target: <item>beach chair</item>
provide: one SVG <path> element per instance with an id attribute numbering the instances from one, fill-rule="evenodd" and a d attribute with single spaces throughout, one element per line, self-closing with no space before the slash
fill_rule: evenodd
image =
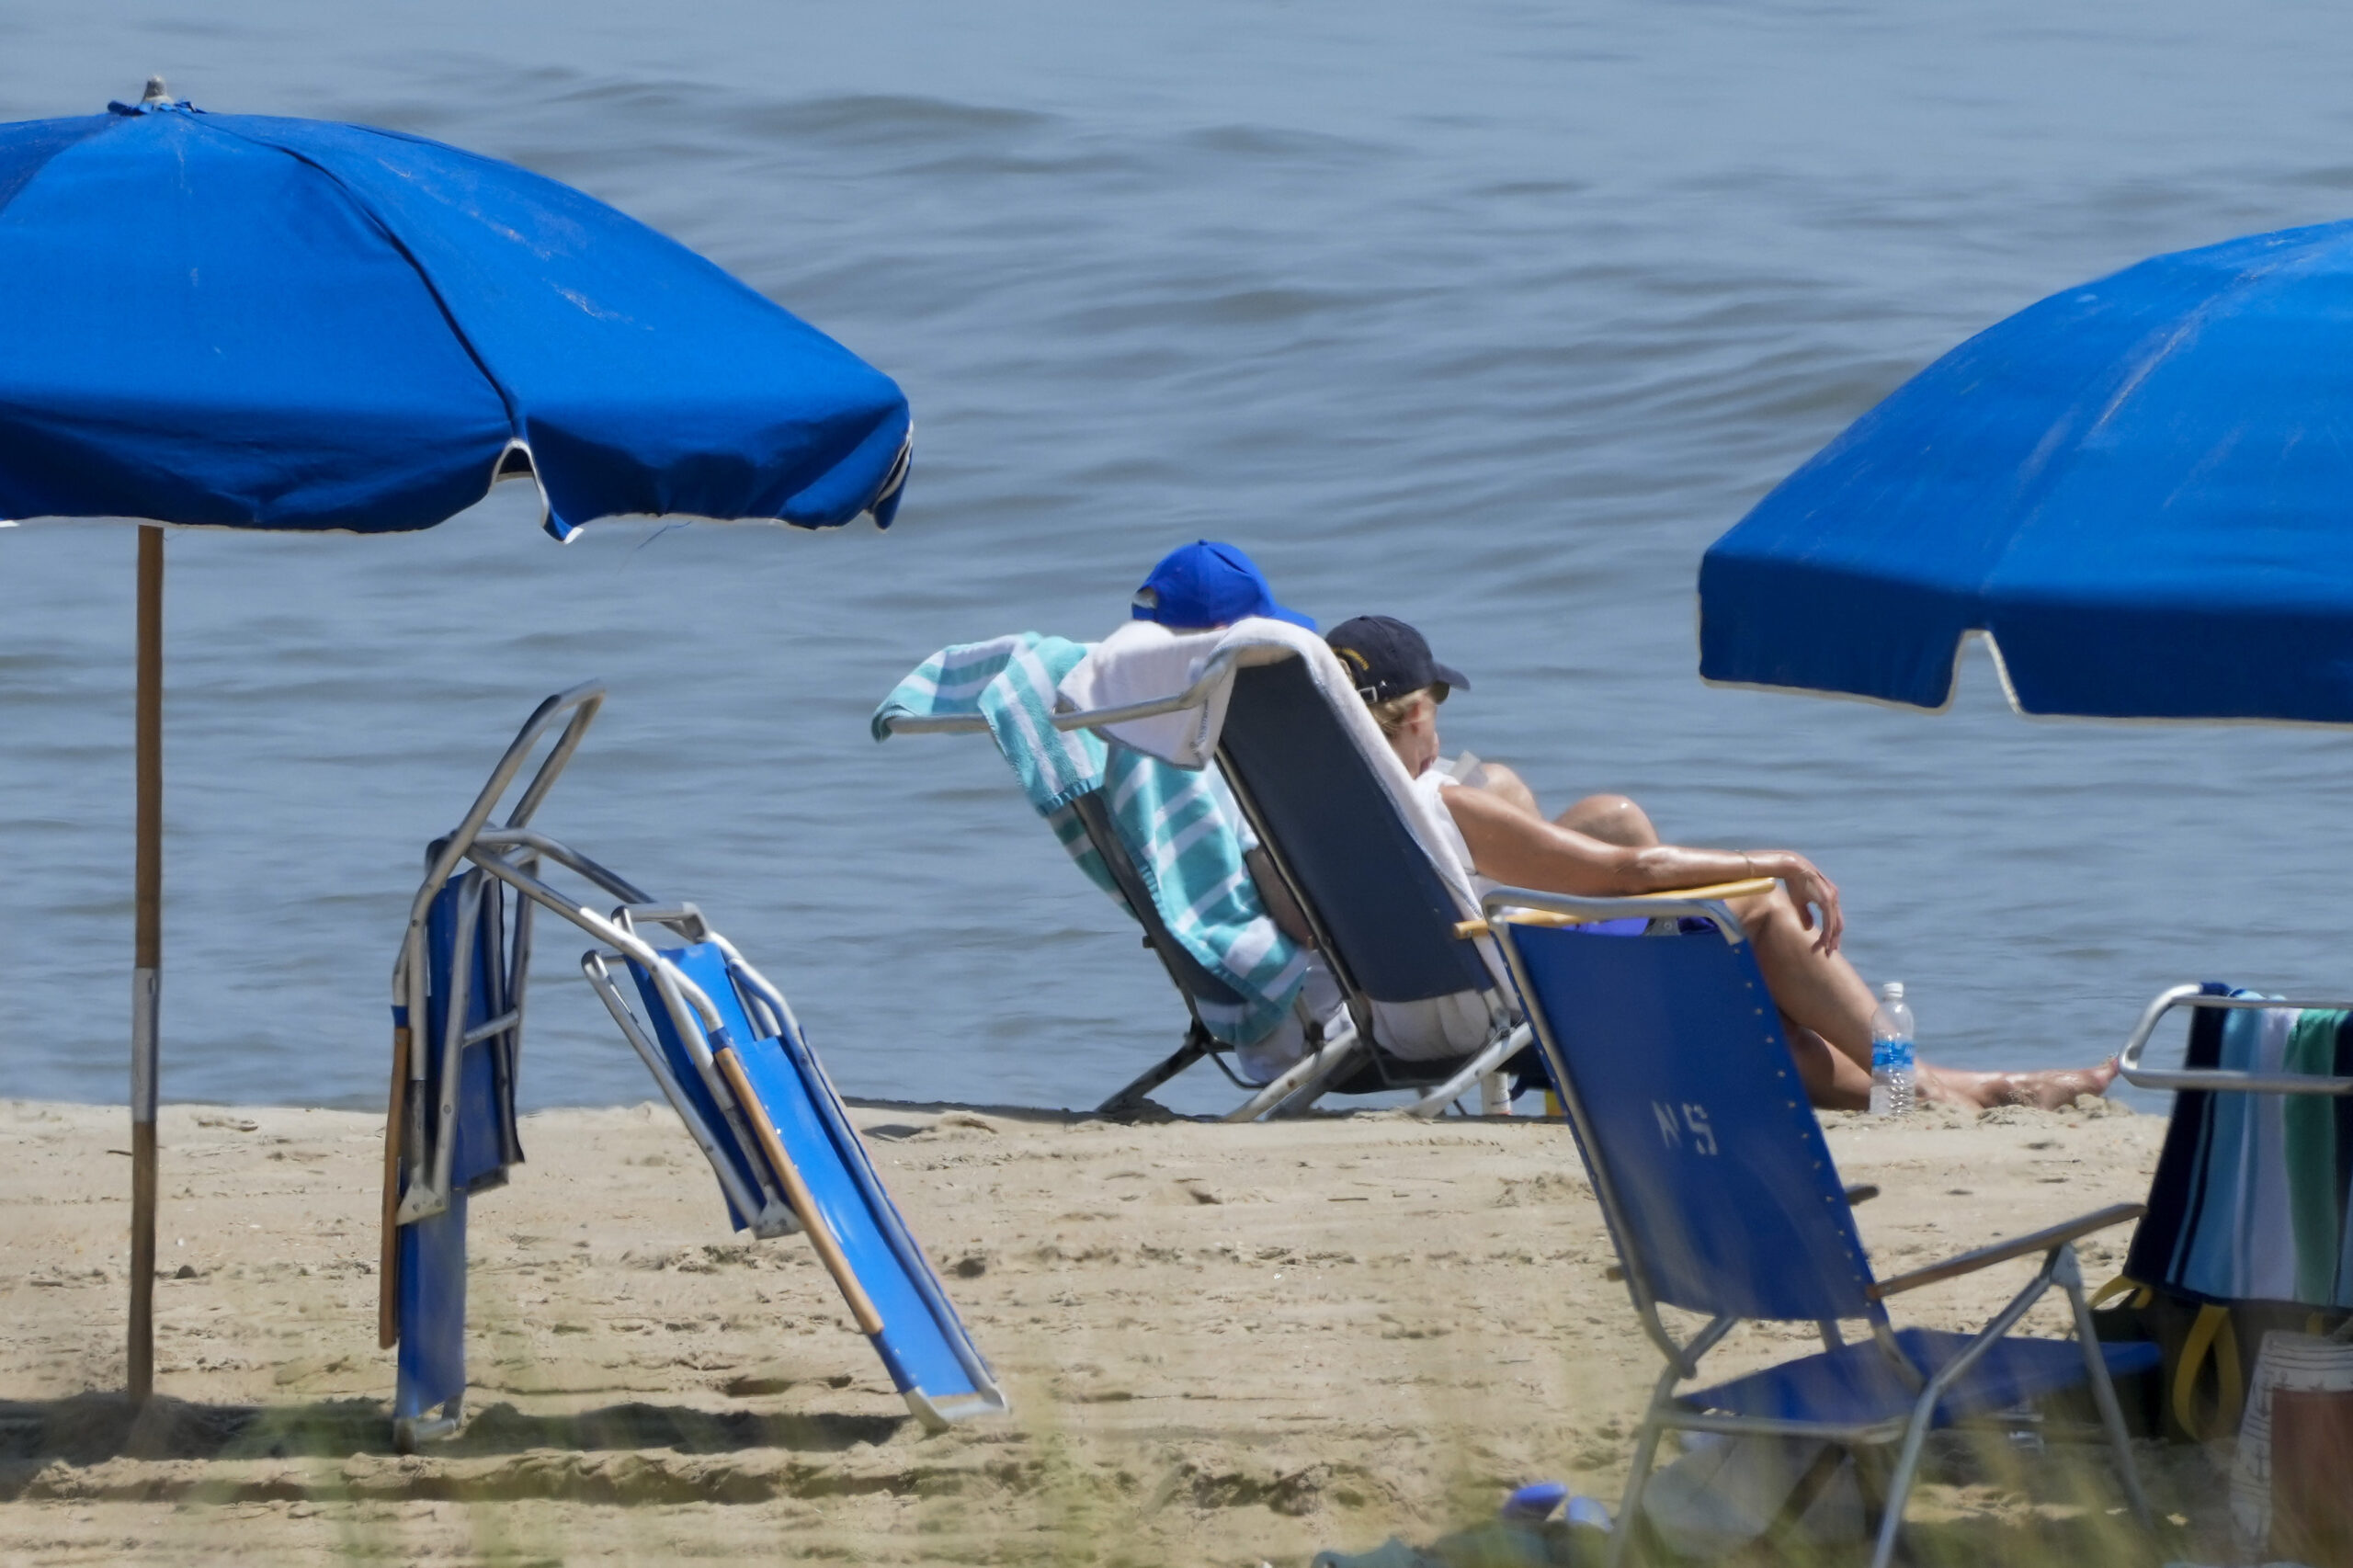
<path id="1" fill-rule="evenodd" d="M 2120 1074 L 2136 1086 L 2177 1095 L 2146 1203 L 2120 1276 L 2099 1296 L 2121 1295 L 2166 1347 L 2166 1372 L 2154 1426 L 2176 1437 L 2200 1438 L 2234 1435 L 2264 1336 L 2277 1329 L 2353 1336 L 2353 1001 L 2270 996 L 2209 982 L 2170 987 L 2145 1006 L 2120 1056 Z M 2147 1065 L 2147 1050 L 2163 1021 L 2179 1010 L 2190 1014 L 2182 1064 L 2169 1070 Z"/>
<path id="2" fill-rule="evenodd" d="M 394 971 L 394 1061 L 386 1150 L 380 1339 L 399 1348 L 394 1437 L 404 1449 L 454 1431 L 462 1407 L 467 1201 L 521 1158 L 513 1113 L 534 907 L 547 910 L 598 939 L 581 967 L 710 1165 L 733 1225 L 765 1238 L 804 1233 L 912 1413 L 929 1429 L 1007 1409 L 1005 1397 L 890 1196 L 785 998 L 688 903 L 657 901 L 608 868 L 529 824 L 601 704 L 604 689 L 595 682 L 547 699 L 526 723 L 456 831 L 434 842 Z M 559 869 L 620 903 L 602 916 L 545 879 Z M 503 826 L 489 819 L 541 742 L 556 737 Z M 631 979 L 635 1001 L 620 988 L 615 965 Z M 503 918 L 510 896 L 517 911 L 511 937 Z M 676 936 L 676 945 L 655 946 L 648 930 Z"/>
<path id="3" fill-rule="evenodd" d="M 1252 1105 L 1301 1110 L 1323 1095 L 1410 1091 L 1412 1114 L 1433 1117 L 1478 1086 L 1483 1110 L 1508 1109 L 1509 1093 L 1500 1081 L 1531 1042 L 1483 931 L 1472 928 L 1468 885 L 1435 860 L 1375 770 L 1404 774 L 1370 723 L 1348 682 L 1320 641 L 1302 638 L 1283 656 L 1234 668 L 1216 761 L 1314 934 L 1316 948 L 1340 987 L 1354 1030 L 1337 1036 L 1255 1097 Z M 1383 1039 L 1378 1005 L 1413 1003 L 1461 995 L 1474 996 L 1487 1021 L 1485 1040 L 1462 1055 L 1427 1060 L 1400 1055 Z M 1325 681 L 1314 678 L 1318 658 L 1332 665 Z"/>
<path id="4" fill-rule="evenodd" d="M 1563 1100 L 1644 1331 L 1666 1361 L 1642 1422 L 1610 1560 L 1618 1562 L 1639 1527 L 1641 1501 L 1662 1433 L 1671 1430 L 1815 1438 L 1863 1459 L 1897 1447 L 1882 1492 L 1873 1568 L 1891 1560 L 1927 1433 L 1954 1423 L 1995 1419 L 2027 1403 L 2088 1383 L 2128 1502 L 2145 1525 L 2149 1518 L 2111 1379 L 2156 1365 L 2156 1346 L 2097 1340 L 2073 1242 L 2141 1215 L 2142 1205 L 2118 1205 L 1885 1279 L 1875 1278 L 1744 930 L 1722 901 L 1590 900 L 1498 888 L 1483 900 Z M 2034 1277 L 1975 1335 L 1892 1326 L 1889 1299 L 2006 1261 L 2040 1256 Z M 1704 1356 L 1745 1321 L 1813 1323 L 1824 1350 L 1692 1391 Z M 2028 1338 L 2011 1331 L 2052 1286 L 2070 1302 L 2075 1340 Z M 1579 926 L 1638 915 L 1664 916 L 1641 933 L 1598 934 Z M 1704 1315 L 1705 1326 L 1679 1340 L 1660 1315 L 1664 1306 Z M 1840 1325 L 1861 1321 L 1865 1336 L 1847 1342 Z"/>

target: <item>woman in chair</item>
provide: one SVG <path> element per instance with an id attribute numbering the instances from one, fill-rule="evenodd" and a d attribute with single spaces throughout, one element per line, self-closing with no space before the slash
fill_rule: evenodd
<path id="1" fill-rule="evenodd" d="M 1482 882 L 1595 897 L 1622 896 L 1770 877 L 1777 882 L 1770 892 L 1727 901 L 1751 938 L 1761 971 L 1780 1012 L 1795 1062 L 1815 1106 L 1855 1109 L 1868 1104 L 1874 994 L 1838 950 L 1844 927 L 1837 889 L 1808 858 L 1787 850 L 1726 851 L 1664 845 L 1642 808 L 1622 795 L 1590 796 L 1548 821 L 1530 789 L 1509 768 L 1485 763 L 1470 780 L 1458 780 L 1434 766 L 1440 753 L 1436 714 L 1450 688 L 1469 686 L 1461 674 L 1435 660 L 1420 632 L 1392 617 L 1368 616 L 1347 621 L 1326 636 L 1441 829 L 1453 829 L 1455 850 L 1468 871 Z M 1923 1097 L 1979 1107 L 2015 1102 L 2054 1108 L 2084 1093 L 2103 1094 L 2117 1071 L 2112 1061 L 2094 1069 L 2018 1073 L 1972 1073 L 1920 1065 L 1916 1072 Z"/>

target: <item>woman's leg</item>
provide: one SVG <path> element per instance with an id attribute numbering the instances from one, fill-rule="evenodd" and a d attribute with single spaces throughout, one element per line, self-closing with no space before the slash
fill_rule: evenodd
<path id="1" fill-rule="evenodd" d="M 1861 1109 L 1868 1106 L 1870 1074 L 1827 1043 L 1820 1035 L 1783 1013 L 1781 1020 L 1793 1061 L 1812 1105 L 1820 1108 Z"/>
<path id="2" fill-rule="evenodd" d="M 1749 936 L 1768 985 L 1791 1031 L 1791 1050 L 1815 1105 L 1850 1109 L 1858 1073 L 1867 1100 L 1871 1055 L 1870 1022 L 1878 999 L 1842 954 L 1821 955 L 1785 891 L 1777 886 L 1771 893 L 1732 903 Z M 1919 1064 L 1915 1076 L 1923 1099 L 1981 1107 L 2023 1103 L 2051 1108 L 2070 1104 L 2078 1094 L 2103 1095 L 2117 1072 L 2112 1061 L 2095 1068 L 2012 1073 L 1973 1073 Z M 1808 1068 L 1813 1046 L 1801 1042 L 1802 1034 L 1812 1036 L 1844 1062 Z"/>

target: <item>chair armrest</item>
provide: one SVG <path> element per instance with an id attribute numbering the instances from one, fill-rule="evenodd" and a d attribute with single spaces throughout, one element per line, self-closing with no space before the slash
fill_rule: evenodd
<path id="1" fill-rule="evenodd" d="M 1867 1297 L 1877 1301 L 1898 1293 L 1969 1274 L 2004 1261 L 2038 1253 L 2047 1253 L 2083 1235 L 2140 1218 L 2147 1209 L 2143 1203 L 2115 1205 L 2026 1235 L 1989 1244 L 1929 1266 L 1873 1283 L 1866 1290 Z"/>
<path id="2" fill-rule="evenodd" d="M 1651 901 L 1675 900 L 1716 900 L 1754 896 L 1770 892 L 1775 885 L 1775 879 L 1759 877 L 1701 887 L 1622 895 L 1626 898 Z M 1542 910 L 1519 910 L 1513 917 L 1513 924 L 1558 926 L 1587 923 L 1591 917 Z M 1455 938 L 1468 940 L 1489 936 L 1489 924 L 1484 919 L 1457 922 L 1452 929 Z"/>

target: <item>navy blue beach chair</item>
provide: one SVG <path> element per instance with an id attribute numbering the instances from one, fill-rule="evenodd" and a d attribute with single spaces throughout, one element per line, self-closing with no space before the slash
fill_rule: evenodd
<path id="1" fill-rule="evenodd" d="M 1483 900 L 1573 1128 L 1644 1330 L 1666 1361 L 1641 1426 L 1611 1562 L 1626 1550 L 1662 1433 L 1672 1430 L 1813 1437 L 1851 1452 L 1899 1445 L 1885 1487 L 1873 1568 L 1890 1562 L 1926 1436 L 1933 1427 L 1986 1418 L 2088 1382 L 2127 1497 L 2145 1525 L 2149 1518 L 2111 1380 L 2156 1365 L 2155 1346 L 2097 1342 L 2072 1242 L 2141 1215 L 2142 1205 L 2119 1205 L 1885 1279 L 1876 1278 L 1744 930 L 1722 902 L 1590 900 L 1501 888 Z M 1884 1303 L 1892 1297 L 2006 1261 L 2040 1256 L 2033 1278 L 1976 1335 L 1892 1326 Z M 1814 1323 L 1824 1343 L 1822 1351 L 1696 1390 L 1702 1357 L 1745 1321 Z M 2076 1339 L 2026 1338 L 2010 1331 L 2053 1285 L 2067 1296 Z M 1668 915 L 1644 934 L 1599 934 L 1574 925 L 1640 915 Z M 1708 1318 L 1689 1339 L 1677 1339 L 1659 1314 L 1667 1306 Z M 1840 1326 L 1860 1322 L 1865 1335 L 1849 1342 Z"/>
<path id="2" fill-rule="evenodd" d="M 1322 1094 L 1353 1095 L 1402 1089 L 1415 1092 L 1414 1111 L 1435 1116 L 1490 1074 L 1532 1065 L 1529 1034 L 1509 994 L 1480 951 L 1484 933 L 1465 933 L 1466 915 L 1304 662 L 1296 654 L 1236 669 L 1219 744 L 1217 763 L 1309 924 L 1355 1025 L 1261 1093 L 1266 1105 L 1302 1108 Z M 1468 993 L 1488 1012 L 1487 1039 L 1463 1055 L 1436 1060 L 1400 1057 L 1382 1040 L 1374 1004 L 1419 1002 Z"/>

